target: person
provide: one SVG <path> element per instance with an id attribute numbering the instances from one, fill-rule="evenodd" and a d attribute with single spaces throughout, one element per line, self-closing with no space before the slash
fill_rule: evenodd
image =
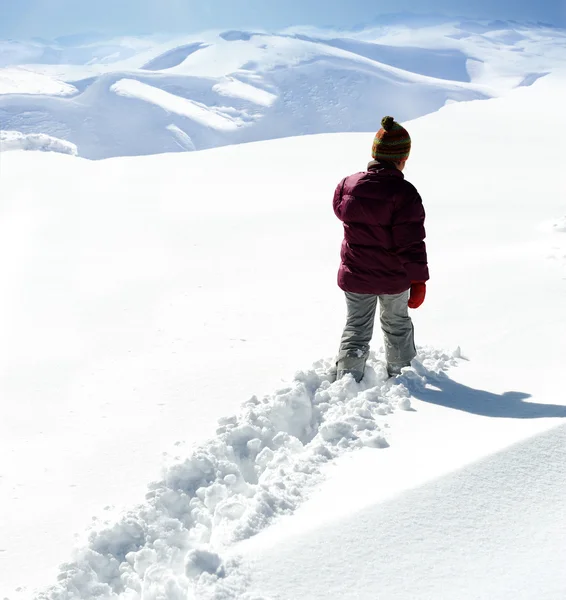
<path id="1" fill-rule="evenodd" d="M 378 299 L 380 306 L 380 321 L 385 343 L 386 366 L 389 377 L 400 374 L 416 355 L 413 324 L 407 308 L 417 309 L 424 302 L 429 274 L 425 238 L 425 213 L 420 195 L 414 186 L 405 179 L 403 173 L 411 148 L 411 136 L 393 117 L 385 116 L 372 145 L 372 160 L 367 167 L 367 171 L 348 176 L 339 183 L 334 194 L 333 206 L 336 216 L 343 222 L 344 230 L 337 284 L 345 292 L 347 308 L 347 320 L 336 361 L 335 372 L 338 379 L 350 373 L 358 383 L 363 377 L 372 337 Z"/>

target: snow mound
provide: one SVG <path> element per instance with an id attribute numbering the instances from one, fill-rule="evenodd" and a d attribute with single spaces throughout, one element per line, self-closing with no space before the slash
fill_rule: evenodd
<path id="1" fill-rule="evenodd" d="M 310 370 L 298 373 L 290 385 L 261 400 L 254 396 L 244 404 L 240 415 L 220 419 L 216 438 L 194 449 L 185 450 L 183 443 L 178 443 L 179 455 L 170 458 L 161 481 L 151 484 L 144 504 L 123 515 L 115 521 L 100 524 L 90 533 L 88 544 L 77 552 L 74 561 L 63 566 L 56 586 L 37 597 L 42 600 L 103 597 L 109 600 L 158 600 L 167 589 L 167 598 L 177 600 L 193 598 L 243 599 L 247 581 L 238 560 L 228 552 L 231 546 L 260 532 L 277 517 L 294 512 L 321 478 L 321 467 L 345 452 L 365 447 L 384 448 L 388 446 L 385 420 L 393 411 L 410 409 L 409 381 L 424 381 L 425 376 L 410 368 L 393 380 L 387 380 L 382 354 L 370 357 L 365 379 L 358 385 L 350 376 L 333 383 L 328 379 L 329 361 L 320 361 Z M 420 371 L 434 370 L 439 373 L 456 364 L 458 353 L 449 354 L 429 348 L 420 349 L 416 365 Z"/>
<path id="2" fill-rule="evenodd" d="M 566 216 L 562 218 L 553 223 L 552 227 L 554 232 L 559 232 L 566 233 Z"/>
<path id="3" fill-rule="evenodd" d="M 227 131 L 235 130 L 245 124 L 239 119 L 231 116 L 217 108 L 208 106 L 170 93 L 142 82 L 131 79 L 122 79 L 114 84 L 110 90 L 117 94 L 124 97 L 141 100 L 154 104 L 172 113 L 187 117 L 204 126 L 213 129 Z"/>
<path id="4" fill-rule="evenodd" d="M 243 82 L 233 77 L 226 77 L 223 81 L 213 86 L 212 90 L 222 96 L 237 98 L 267 107 L 271 106 L 277 99 L 276 95 L 264 90 Z"/>
<path id="5" fill-rule="evenodd" d="M 0 151 L 27 150 L 50 152 L 56 152 L 78 156 L 78 151 L 76 145 L 68 141 L 44 134 L 25 134 L 15 131 L 0 131 Z"/>

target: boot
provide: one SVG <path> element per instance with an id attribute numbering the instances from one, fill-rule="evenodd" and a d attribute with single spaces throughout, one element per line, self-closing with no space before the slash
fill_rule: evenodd
<path id="1" fill-rule="evenodd" d="M 387 363 L 387 372 L 389 377 L 391 378 L 401 374 L 403 368 L 410 367 L 410 362 L 403 362 L 401 363 Z"/>
<path id="2" fill-rule="evenodd" d="M 359 352 L 341 357 L 337 363 L 337 379 L 340 379 L 350 373 L 358 384 L 363 378 L 365 369 L 365 365 L 369 354 L 359 351 Z"/>

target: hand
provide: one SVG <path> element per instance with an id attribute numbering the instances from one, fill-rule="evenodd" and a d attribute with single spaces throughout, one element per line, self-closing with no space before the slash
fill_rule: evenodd
<path id="1" fill-rule="evenodd" d="M 410 290 L 410 296 L 408 301 L 408 305 L 410 309 L 415 309 L 421 306 L 425 300 L 426 292 L 426 282 L 412 282 Z"/>

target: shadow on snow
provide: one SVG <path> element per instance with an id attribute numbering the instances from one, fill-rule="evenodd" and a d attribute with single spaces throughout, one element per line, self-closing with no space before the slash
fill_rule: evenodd
<path id="1" fill-rule="evenodd" d="M 501 418 L 532 419 L 537 418 L 566 418 L 566 406 L 561 405 L 525 402 L 532 395 L 524 392 L 510 391 L 500 394 L 473 388 L 456 382 L 443 373 L 435 373 L 421 366 L 418 370 L 419 375 L 426 377 L 428 385 L 424 387 L 420 385 L 413 385 L 411 381 L 408 386 L 412 397 L 433 404 L 482 416 Z"/>

